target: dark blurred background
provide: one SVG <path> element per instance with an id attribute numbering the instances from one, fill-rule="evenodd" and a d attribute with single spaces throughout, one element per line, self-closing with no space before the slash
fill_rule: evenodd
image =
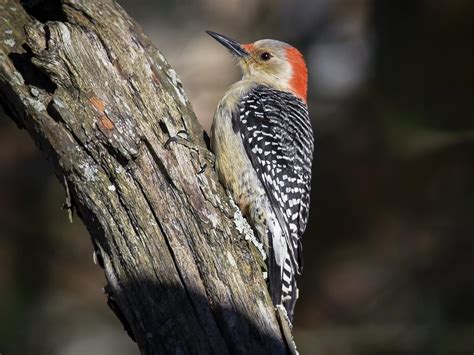
<path id="1" fill-rule="evenodd" d="M 203 32 L 208 28 L 247 43 L 262 38 L 277 38 L 299 47 L 307 59 L 310 74 L 309 103 L 316 139 L 311 218 L 304 240 L 305 270 L 299 282 L 301 296 L 296 309 L 294 334 L 301 353 L 345 355 L 358 354 L 472 354 L 474 350 L 474 123 L 472 103 L 474 99 L 474 3 L 470 0 L 377 0 L 246 0 L 148 1 L 119 1 L 134 16 L 177 71 L 203 127 L 209 129 L 216 104 L 226 88 L 240 76 L 231 55 Z M 92 247 L 87 233 L 78 217 L 71 225 L 61 207 L 66 197 L 47 162 L 26 134 L 0 113 L 0 331 L 0 354 L 135 354 L 139 353 L 107 306 L 101 290 L 105 282 L 102 271 L 92 263 Z"/>

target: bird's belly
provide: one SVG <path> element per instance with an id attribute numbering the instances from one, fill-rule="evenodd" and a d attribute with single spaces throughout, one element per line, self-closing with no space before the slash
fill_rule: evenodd
<path id="1" fill-rule="evenodd" d="M 265 191 L 257 175 L 253 169 L 250 161 L 244 152 L 240 152 L 230 151 L 226 146 L 221 152 L 216 160 L 216 166 L 220 181 L 231 192 L 232 196 L 244 215 L 248 217 L 251 204 L 255 201 L 256 197 L 265 194 Z"/>
<path id="2" fill-rule="evenodd" d="M 230 191 L 232 196 L 244 215 L 249 217 L 249 210 L 256 197 L 266 194 L 264 188 L 252 166 L 241 140 L 239 133 L 235 133 L 233 130 L 230 117 L 226 115 L 217 115 L 213 124 L 211 138 L 211 142 L 212 148 L 216 156 L 216 169 L 220 180 L 226 189 Z"/>

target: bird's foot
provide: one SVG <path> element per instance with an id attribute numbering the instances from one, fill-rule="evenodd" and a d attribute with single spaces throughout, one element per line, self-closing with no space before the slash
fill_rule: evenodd
<path id="1" fill-rule="evenodd" d="M 168 140 L 165 142 L 164 146 L 166 149 L 170 149 L 171 142 L 172 143 L 178 143 L 184 145 L 188 144 L 189 142 L 189 133 L 185 130 L 181 130 L 177 132 L 175 136 L 170 136 Z"/>
<path id="2" fill-rule="evenodd" d="M 215 165 L 215 156 L 204 146 L 194 143 L 190 138 L 190 134 L 185 130 L 181 130 L 176 133 L 176 135 L 171 137 L 165 142 L 164 147 L 169 150 L 172 143 L 176 143 L 184 146 L 197 153 L 199 162 L 199 170 L 196 174 L 203 174 L 210 165 L 213 169 Z"/>
<path id="3" fill-rule="evenodd" d="M 198 151 L 198 156 L 200 164 L 200 169 L 197 174 L 201 174 L 204 173 L 206 169 L 210 166 L 213 170 L 215 166 L 215 157 L 213 153 L 207 149 L 203 147 L 200 147 Z"/>

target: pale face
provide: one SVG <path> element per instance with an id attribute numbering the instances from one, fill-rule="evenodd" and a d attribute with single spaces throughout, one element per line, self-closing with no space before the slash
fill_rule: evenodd
<path id="1" fill-rule="evenodd" d="M 244 79 L 254 80 L 258 82 L 266 83 L 274 87 L 287 87 L 292 77 L 293 73 L 292 68 L 287 58 L 287 50 L 289 46 L 282 42 L 274 40 L 264 39 L 250 44 L 242 45 L 248 54 L 247 56 L 242 56 L 238 58 L 240 66 L 242 70 Z"/>

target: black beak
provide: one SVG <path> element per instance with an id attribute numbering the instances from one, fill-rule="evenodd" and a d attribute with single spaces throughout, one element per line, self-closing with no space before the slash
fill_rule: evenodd
<path id="1" fill-rule="evenodd" d="M 210 31 L 206 31 L 207 35 L 208 34 L 219 42 L 226 47 L 234 54 L 240 57 L 244 57 L 249 55 L 249 53 L 243 49 L 240 43 L 227 37 L 217 33 Z"/>

